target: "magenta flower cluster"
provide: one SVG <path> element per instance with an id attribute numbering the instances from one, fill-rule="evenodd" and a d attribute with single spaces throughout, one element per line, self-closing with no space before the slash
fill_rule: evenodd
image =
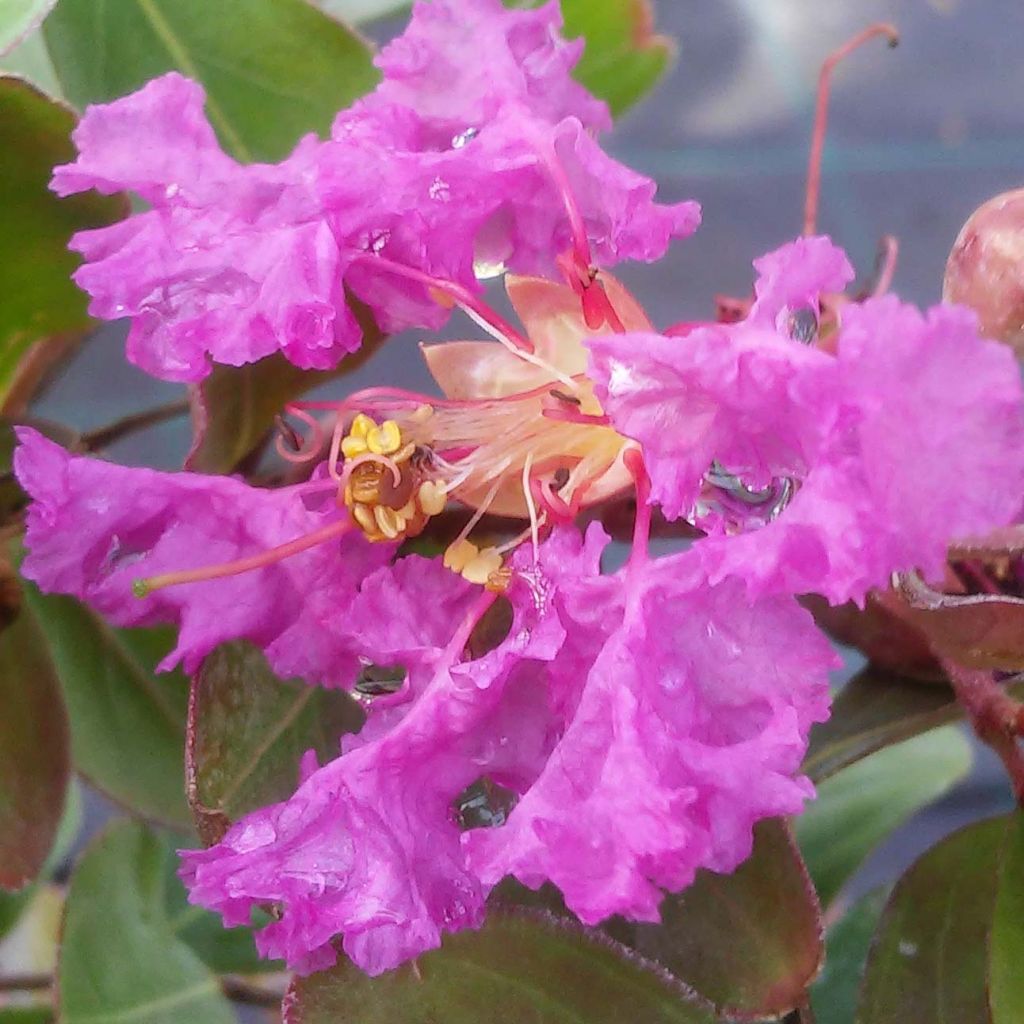
<path id="1" fill-rule="evenodd" d="M 303 484 L 266 491 L 231 478 L 161 473 L 72 456 L 30 429 L 21 429 L 15 469 L 30 498 L 24 572 L 46 590 L 77 595 L 120 625 L 175 622 L 179 643 L 167 662 L 194 671 L 217 644 L 242 637 L 261 647 L 278 674 L 351 689 L 365 664 L 402 667 L 402 686 L 369 701 L 366 725 L 323 767 L 307 756 L 294 797 L 240 819 L 214 847 L 182 854 L 191 899 L 237 926 L 269 902 L 280 911 L 257 935 L 261 952 L 305 973 L 333 964 L 340 950 L 374 975 L 439 945 L 445 932 L 480 925 L 488 892 L 510 874 L 533 888 L 552 881 L 581 920 L 594 924 L 614 914 L 655 922 L 663 893 L 686 888 L 699 868 L 728 873 L 749 855 L 756 821 L 799 812 L 814 791 L 799 771 L 811 725 L 827 717 L 832 649 L 796 596 L 859 601 L 899 570 L 940 574 L 949 540 L 1013 521 L 1024 493 L 1024 405 L 1011 351 L 981 337 L 968 310 L 943 305 L 923 314 L 890 296 L 840 303 L 835 323 L 819 323 L 825 298 L 840 294 L 853 276 L 846 256 L 825 237 L 802 238 L 757 261 L 754 304 L 740 323 L 691 325 L 683 335 L 660 335 L 605 269 L 623 259 L 653 260 L 699 224 L 697 204 L 655 205 L 653 183 L 606 156 L 595 137 L 611 125 L 608 111 L 569 77 L 580 48 L 561 39 L 558 6 L 507 12 L 498 0 L 418 2 L 408 32 L 381 52 L 378 90 L 337 117 L 329 141 L 307 138 L 280 165 L 240 165 L 221 151 L 204 113 L 201 87 L 173 73 L 112 104 L 88 109 L 76 133 L 79 160 L 54 172 L 57 192 L 134 190 L 148 205 L 118 225 L 75 236 L 85 263 L 76 276 L 100 318 L 131 318 L 128 359 L 165 379 L 199 381 L 215 362 L 237 365 L 277 352 L 302 367 L 330 368 L 361 343 L 348 295 L 366 303 L 383 329 L 435 328 L 459 306 L 498 339 L 446 350 L 437 375 L 452 386 L 447 401 L 377 392 L 366 401 L 392 424 L 355 425 L 359 402 L 337 404 L 334 446 Z M 465 536 L 437 560 L 401 553 L 402 533 L 436 512 L 438 496 L 479 509 L 521 510 L 526 532 L 496 553 L 484 586 L 467 565 Z M 609 539 L 600 525 L 574 525 L 583 507 L 633 487 L 638 498 L 634 545 L 624 566 L 603 573 Z M 534 283 L 525 340 L 483 306 L 478 272 L 496 267 L 551 279 Z M 653 509 L 705 532 L 687 550 L 655 558 L 646 544 Z M 475 659 L 466 645 L 496 599 L 511 606 L 508 635 Z M 459 801 L 482 784 L 508 795 L 504 810 L 469 828 Z M 370 468 L 394 479 L 395 501 L 370 508 L 352 488 Z"/>

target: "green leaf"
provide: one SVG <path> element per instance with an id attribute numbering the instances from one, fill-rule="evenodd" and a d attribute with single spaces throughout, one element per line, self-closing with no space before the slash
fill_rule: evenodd
<path id="1" fill-rule="evenodd" d="M 484 1021 L 547 1024 L 621 1024 L 630 1020 L 647 1024 L 712 1024 L 714 1017 L 708 1009 L 658 969 L 606 939 L 570 923 L 524 912 L 492 910 L 480 932 L 466 931 L 446 936 L 442 949 L 425 954 L 412 964 L 372 979 L 348 963 L 294 982 L 284 1002 L 284 1024 L 479 1024 Z"/>
<path id="2" fill-rule="evenodd" d="M 675 54 L 675 46 L 669 38 L 656 34 L 653 29 L 654 14 L 650 0 L 561 0 L 565 36 L 570 39 L 582 36 L 587 44 L 574 76 L 595 95 L 608 103 L 614 115 L 618 116 L 648 93 L 669 66 Z M 538 7 L 541 1 L 505 0 L 507 7 Z"/>
<path id="3" fill-rule="evenodd" d="M 613 937 L 661 965 L 716 1005 L 723 1015 L 735 1018 L 757 1018 L 782 1015 L 800 1004 L 807 986 L 817 973 L 823 956 L 820 910 L 809 879 L 786 824 L 779 820 L 768 820 L 756 826 L 754 852 L 735 872 L 727 876 L 701 870 L 692 886 L 679 895 L 668 896 L 661 906 L 661 925 L 640 925 L 617 921 L 608 928 Z"/>
<path id="4" fill-rule="evenodd" d="M 363 342 L 358 352 L 344 359 L 338 367 L 329 371 L 311 371 L 299 369 L 278 353 L 243 367 L 215 366 L 210 375 L 192 391 L 193 420 L 197 438 L 186 467 L 196 472 L 223 473 L 233 471 L 262 441 L 286 402 L 317 386 L 359 368 L 376 350 L 383 339 L 367 310 L 353 302 L 353 310 L 363 329 Z"/>
<path id="5" fill-rule="evenodd" d="M 52 1010 L 46 1006 L 34 1006 L 5 1009 L 0 1010 L 0 1024 L 50 1024 L 54 1019 Z"/>
<path id="6" fill-rule="evenodd" d="M 53 166 L 74 158 L 69 135 L 76 121 L 73 112 L 18 77 L 0 74 L 0 208 L 4 209 L 0 229 L 0 361 L 0 400 L 8 393 L 20 358 L 34 341 L 81 332 L 89 328 L 85 297 L 69 278 L 79 259 L 66 249 L 70 237 L 76 231 L 107 225 L 125 214 L 126 205 L 122 197 L 80 196 L 61 201 L 47 189 Z"/>
<path id="7" fill-rule="evenodd" d="M 882 888 L 866 895 L 846 912 L 840 920 L 829 929 L 826 941 L 826 957 L 822 972 L 811 988 L 811 1002 L 817 1024 L 853 1024 L 858 992 L 871 939 L 887 899 L 887 892 Z"/>
<path id="8" fill-rule="evenodd" d="M 68 723 L 57 675 L 31 615 L 21 613 L 0 635 L 0 776 L 0 888 L 19 889 L 36 877 L 40 872 L 54 844 L 62 816 L 70 770 L 70 747 Z"/>
<path id="9" fill-rule="evenodd" d="M 337 758 L 342 734 L 358 731 L 364 719 L 362 710 L 348 694 L 302 683 L 281 681 L 270 669 L 262 652 L 250 644 L 237 642 L 223 645 L 207 657 L 198 676 L 193 680 L 189 705 L 187 757 L 188 793 L 198 832 L 207 844 L 218 841 L 231 823 L 247 812 L 290 797 L 298 785 L 299 761 L 306 750 L 315 750 L 321 761 Z"/>
<path id="10" fill-rule="evenodd" d="M 191 819 L 185 797 L 183 762 L 188 684 L 180 671 L 154 676 L 154 666 L 173 646 L 170 630 L 117 630 L 72 598 L 41 594 L 33 585 L 25 585 L 25 602 L 46 639 L 62 686 L 71 724 L 72 761 L 76 769 L 117 802 L 146 818 L 191 832 Z"/>
<path id="11" fill-rule="evenodd" d="M 970 744 L 956 726 L 947 726 L 878 752 L 819 785 L 817 798 L 796 822 L 797 838 L 823 905 L 828 906 L 844 884 L 871 851 L 889 833 L 918 810 L 935 800 L 968 773 L 972 758 Z"/>
<path id="12" fill-rule="evenodd" d="M 815 783 L 820 783 L 841 770 L 881 749 L 953 721 L 963 714 L 949 686 L 915 681 L 869 665 L 842 688 L 835 700 L 830 718 L 812 729 L 809 747 L 802 769 Z"/>
<path id="13" fill-rule="evenodd" d="M 235 1018 L 213 974 L 186 945 L 174 936 L 165 912 L 166 849 L 152 833 L 136 823 L 118 820 L 87 848 L 72 877 L 67 899 L 58 971 L 61 1024 L 118 1024 L 127 1020 L 149 1024 L 234 1024 Z"/>
<path id="14" fill-rule="evenodd" d="M 957 832 L 924 854 L 898 882 L 883 914 L 868 961 L 857 1024 L 991 1024 L 987 995 L 987 946 L 998 882 L 1001 847 L 1007 830 L 1006 817 L 976 823 Z"/>
<path id="15" fill-rule="evenodd" d="M 1024 1019 L 1024 812 L 1019 812 L 1010 818 L 1002 856 L 1002 864 L 989 944 L 990 954 L 990 1002 L 993 1024 L 1016 1024 Z"/>
<path id="16" fill-rule="evenodd" d="M 15 46 L 29 35 L 42 21 L 57 0 L 0 0 L 0 55 L 5 55 Z"/>
<path id="17" fill-rule="evenodd" d="M 174 69 L 201 82 L 207 91 L 207 113 L 224 146 L 241 160 L 278 160 L 289 152 L 302 135 L 310 131 L 326 133 L 335 114 L 374 86 L 378 78 L 365 40 L 304 0 L 233 0 L 229 3 L 211 3 L 205 0 L 62 0 L 44 24 L 43 33 L 67 97 L 77 105 L 111 100 L 139 88 L 148 80 Z"/>

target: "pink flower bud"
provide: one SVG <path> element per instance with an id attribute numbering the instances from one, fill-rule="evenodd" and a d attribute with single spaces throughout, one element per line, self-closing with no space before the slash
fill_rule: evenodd
<path id="1" fill-rule="evenodd" d="M 944 300 L 966 304 L 977 313 L 983 334 L 1009 344 L 1019 356 L 1024 354 L 1024 188 L 995 196 L 980 206 L 965 223 L 948 257 L 944 281 Z"/>

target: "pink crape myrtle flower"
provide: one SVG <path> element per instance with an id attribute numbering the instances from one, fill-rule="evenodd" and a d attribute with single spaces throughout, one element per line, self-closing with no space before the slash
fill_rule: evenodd
<path id="1" fill-rule="evenodd" d="M 439 944 L 442 932 L 480 925 L 486 893 L 508 873 L 535 887 L 549 879 L 560 885 L 569 907 L 589 923 L 617 913 L 655 921 L 664 890 L 685 887 L 700 866 L 729 872 L 750 853 L 753 823 L 764 817 L 798 812 L 813 790 L 797 775 L 810 725 L 827 715 L 827 672 L 836 658 L 806 612 L 786 597 L 748 606 L 737 583 L 709 587 L 697 562 L 687 555 L 630 565 L 611 577 L 600 576 L 598 562 L 607 537 L 594 525 L 585 541 L 568 527 L 542 544 L 537 564 L 523 551 L 513 562 L 521 570 L 507 593 L 516 613 L 506 641 L 474 662 L 461 654 L 477 605 L 433 657 L 430 671 L 390 716 L 389 726 L 310 774 L 292 799 L 245 817 L 214 848 L 185 854 L 184 876 L 195 901 L 220 911 L 228 924 L 248 921 L 253 907 L 270 900 L 281 907 L 280 918 L 257 935 L 260 949 L 302 971 L 327 967 L 337 958 L 333 937 L 341 934 L 344 953 L 373 975 Z M 456 816 L 459 795 L 483 777 L 519 798 L 504 826 L 463 831 Z M 365 621 L 371 644 L 380 615 L 375 609 Z M 428 573 L 431 563 L 418 560 L 408 571 Z M 431 600 L 437 581 L 430 580 L 422 598 Z"/>
<path id="2" fill-rule="evenodd" d="M 557 255 L 572 247 L 583 258 L 582 234 L 601 239 L 596 255 L 602 264 L 660 258 L 671 239 L 692 233 L 700 219 L 697 204 L 655 205 L 655 184 L 604 155 L 591 133 L 611 126 L 607 108 L 569 78 L 581 47 L 561 40 L 556 4 L 533 11 L 507 11 L 498 0 L 438 0 L 416 3 L 409 30 L 377 58 L 384 79 L 373 94 L 339 115 L 326 142 L 309 135 L 280 164 L 239 164 L 222 151 L 204 112 L 201 86 L 173 72 L 112 103 L 88 108 L 74 134 L 79 159 L 55 170 L 52 186 L 57 193 L 135 191 L 150 207 L 116 225 L 75 235 L 71 244 L 87 261 L 74 278 L 91 296 L 90 312 L 103 319 L 131 318 L 127 358 L 148 372 L 169 380 L 198 381 L 218 362 L 238 366 L 279 351 L 299 367 L 328 369 L 360 346 L 362 329 L 345 301 L 348 290 L 370 307 L 383 331 L 441 326 L 455 303 L 473 309 L 477 303 L 476 265 L 503 266 L 526 273 L 551 272 Z"/>
<path id="3" fill-rule="evenodd" d="M 712 581 L 737 576 L 755 593 L 819 593 L 832 602 L 863 601 L 869 588 L 885 585 L 892 572 L 918 569 L 931 577 L 941 574 L 949 541 L 1013 519 L 1018 511 L 1024 476 L 1024 420 L 1020 377 L 1009 349 L 980 337 L 974 315 L 962 308 L 941 305 L 924 314 L 890 296 L 844 305 L 837 335 L 818 348 L 791 337 L 793 312 L 810 308 L 816 315 L 818 294 L 839 289 L 851 275 L 844 254 L 824 238 L 807 238 L 759 260 L 756 299 L 747 318 L 735 324 L 700 327 L 679 338 L 646 333 L 603 337 L 590 342 L 597 396 L 618 431 L 641 442 L 652 481 L 652 497 L 669 517 L 692 517 L 710 532 L 697 546 Z M 770 509 L 771 523 L 743 533 L 700 500 L 711 469 L 733 475 L 751 494 L 784 480 L 788 498 Z"/>
<path id="4" fill-rule="evenodd" d="M 550 880 L 587 924 L 615 914 L 652 922 L 665 893 L 688 886 L 699 869 L 730 872 L 749 854 L 757 821 L 800 811 L 813 789 L 799 773 L 811 726 L 827 716 L 832 651 L 795 595 L 814 590 L 836 601 L 859 597 L 899 568 L 932 570 L 957 532 L 982 532 L 1010 519 L 1021 494 L 1021 387 L 1013 361 L 978 337 L 968 313 L 946 306 L 923 315 L 891 298 L 842 305 L 840 326 L 819 319 L 822 293 L 840 291 L 852 275 L 846 256 L 825 238 L 808 237 L 758 261 L 759 280 L 742 322 L 660 334 L 635 299 L 604 268 L 622 259 L 654 259 L 698 223 L 696 204 L 656 207 L 653 183 L 610 160 L 593 139 L 607 111 L 568 78 L 579 48 L 558 38 L 556 8 L 507 12 L 497 0 L 417 3 L 408 33 L 380 55 L 381 87 L 336 120 L 329 141 L 308 138 L 281 164 L 240 166 L 218 149 L 197 84 L 172 74 L 115 103 L 88 111 L 78 130 L 79 160 L 54 174 L 57 191 L 133 189 L 152 208 L 75 242 L 88 261 L 78 274 L 98 316 L 130 316 L 129 358 L 159 376 L 198 381 L 214 362 L 242 363 L 279 351 L 300 366 L 330 366 L 360 342 L 346 294 L 367 303 L 384 329 L 437 325 L 458 305 L 490 338 L 424 346 L 441 397 L 376 386 L 337 401 L 295 401 L 284 411 L 309 434 L 283 433 L 276 448 L 306 482 L 269 491 L 232 479 L 124 468 L 64 451 L 32 430 L 21 430 L 14 468 L 29 497 L 24 573 L 44 590 L 75 595 L 121 624 L 176 623 L 180 641 L 166 662 L 194 671 L 217 644 L 239 636 L 259 645 L 280 674 L 352 690 L 368 702 L 366 726 L 321 767 L 307 754 L 294 796 L 239 819 L 214 847 L 182 854 L 191 900 L 238 926 L 269 902 L 278 914 L 257 936 L 260 951 L 306 973 L 332 964 L 340 951 L 374 975 L 439 945 L 445 933 L 480 926 L 489 891 L 508 874 L 533 887 Z M 632 553 L 618 572 L 601 571 L 607 538 L 599 524 L 580 534 L 580 515 L 633 492 L 637 498 Z M 657 559 L 648 551 L 654 501 L 668 518 L 686 517 L 707 533 L 687 550 Z M 483 302 L 476 277 L 500 264 L 518 327 Z M 431 526 L 446 548 L 437 559 L 406 554 L 400 546 Z M 481 787 L 504 797 L 484 818 L 467 813 Z M 368 664 L 395 672 L 372 697 L 360 677 Z M 512 617 L 507 634 L 476 647 L 501 608 Z M 460 530 L 436 518 L 455 504 L 468 511 Z"/>

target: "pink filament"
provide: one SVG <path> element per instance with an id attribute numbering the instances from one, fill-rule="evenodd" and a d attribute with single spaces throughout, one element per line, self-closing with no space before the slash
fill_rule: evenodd
<path id="1" fill-rule="evenodd" d="M 339 537 L 352 529 L 352 521 L 345 518 L 284 544 L 252 556 L 216 565 L 178 572 L 168 573 L 134 581 L 133 590 L 138 597 L 144 597 L 157 590 L 176 585 L 222 578 L 236 575 L 273 564 L 291 556 Z"/>
<path id="2" fill-rule="evenodd" d="M 302 464 L 318 456 L 323 443 L 323 431 L 319 422 L 305 410 L 292 405 L 286 405 L 285 412 L 304 422 L 311 430 L 311 439 L 307 444 L 303 444 L 297 451 L 288 449 L 285 445 L 283 438 L 279 433 L 275 440 L 275 448 L 278 454 L 287 461 L 296 464 Z"/>
<path id="3" fill-rule="evenodd" d="M 820 71 L 811 148 L 809 159 L 804 215 L 803 235 L 813 235 L 816 229 L 820 190 L 822 157 L 827 124 L 828 106 L 832 75 L 835 68 L 844 58 L 864 43 L 880 35 L 887 37 L 890 46 L 897 46 L 899 39 L 898 30 L 891 24 L 878 22 L 873 24 L 838 48 L 826 58 Z"/>
<path id="4" fill-rule="evenodd" d="M 652 508 L 649 502 L 651 487 L 650 480 L 640 449 L 630 448 L 624 452 L 624 462 L 633 477 L 636 495 L 636 507 L 633 542 L 633 546 L 630 558 L 630 565 L 642 565 L 648 559 L 648 544 L 651 530 Z"/>

